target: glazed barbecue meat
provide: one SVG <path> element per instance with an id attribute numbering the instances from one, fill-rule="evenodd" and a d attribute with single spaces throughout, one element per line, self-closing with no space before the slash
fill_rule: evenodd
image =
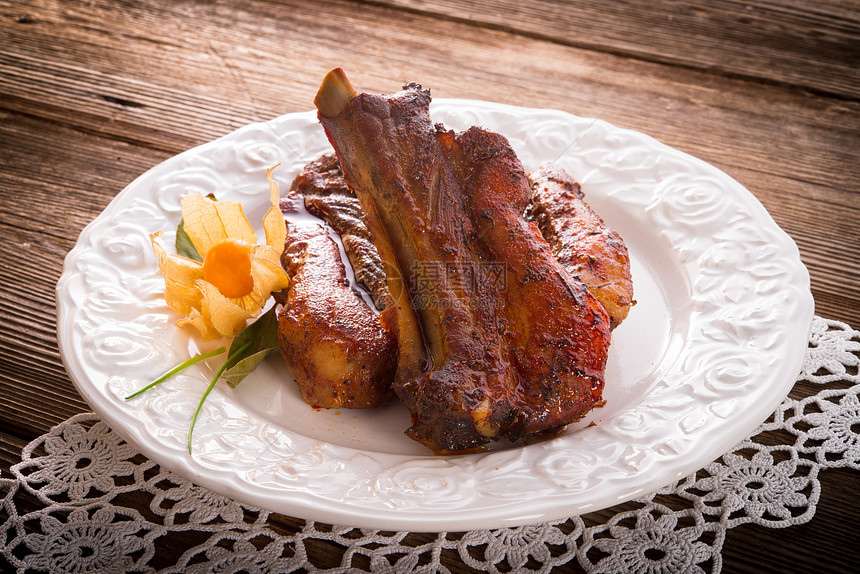
<path id="1" fill-rule="evenodd" d="M 341 161 L 348 186 L 357 194 L 386 269 L 398 344 L 398 368 L 393 388 L 412 413 L 411 437 L 439 453 L 470 450 L 502 437 L 513 440 L 554 431 L 583 416 L 600 400 L 610 335 L 608 315 L 601 304 L 556 260 L 536 225 L 526 222 L 522 215 L 529 201 L 528 179 L 505 137 L 474 127 L 459 135 L 432 124 L 428 111 L 430 95 L 414 83 L 391 97 L 356 93 L 340 69 L 327 74 L 315 101 L 321 121 Z"/>
<path id="2" fill-rule="evenodd" d="M 288 221 L 290 214 L 296 212 L 294 204 L 302 200 L 293 192 L 282 201 L 281 208 L 287 217 L 287 234 L 281 263 L 291 279 L 287 294 L 279 294 L 279 300 L 284 306 L 279 313 L 278 338 L 282 356 L 293 375 L 304 399 L 312 406 L 330 408 L 364 408 L 378 406 L 388 401 L 391 395 L 390 388 L 396 367 L 396 345 L 393 335 L 383 327 L 380 318 L 349 285 L 338 246 L 322 223 Z"/>
<path id="3" fill-rule="evenodd" d="M 335 154 L 327 153 L 306 164 L 293 181 L 290 189 L 303 196 L 345 195 L 355 197 L 346 185 L 338 158 Z"/>
<path id="4" fill-rule="evenodd" d="M 385 274 L 380 256 L 370 236 L 370 232 L 363 221 L 363 216 L 359 201 L 354 197 L 342 195 L 331 195 L 327 196 L 305 196 L 305 207 L 309 213 L 325 221 L 340 237 L 347 256 L 352 266 L 357 283 L 369 293 L 376 308 L 380 310 L 385 308 L 388 295 Z"/>
<path id="5" fill-rule="evenodd" d="M 585 203 L 580 186 L 568 173 L 556 166 L 546 165 L 530 175 L 532 198 L 525 217 L 536 222 L 556 257 L 570 274 L 581 279 L 589 290 L 603 305 L 609 314 L 612 329 L 625 319 L 634 300 L 629 256 L 626 246 L 618 233 L 606 227 L 601 218 Z"/>
<path id="6" fill-rule="evenodd" d="M 365 222 L 360 203 L 352 192 L 346 185 L 338 159 L 334 154 L 326 154 L 306 165 L 293 182 L 291 189 L 304 197 L 304 206 L 309 213 L 325 221 L 339 235 L 354 272 L 357 283 L 368 291 L 377 309 L 384 309 L 388 295 L 384 270 L 381 259 Z"/>

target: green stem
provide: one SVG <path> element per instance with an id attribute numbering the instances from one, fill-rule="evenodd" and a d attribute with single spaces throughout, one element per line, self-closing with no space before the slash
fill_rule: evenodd
<path id="1" fill-rule="evenodd" d="M 190 358 L 168 371 L 152 382 L 125 398 L 125 400 L 131 399 L 141 394 L 166 380 L 174 375 L 200 361 L 216 356 L 225 352 L 226 348 L 223 346 L 212 351 Z"/>
<path id="2" fill-rule="evenodd" d="M 187 440 L 189 455 L 192 451 L 191 444 L 192 433 L 203 404 L 206 399 L 223 373 L 235 360 L 239 356 L 252 345 L 252 341 L 250 341 L 230 355 L 216 374 L 208 386 L 201 398 L 195 411 L 189 428 Z"/>

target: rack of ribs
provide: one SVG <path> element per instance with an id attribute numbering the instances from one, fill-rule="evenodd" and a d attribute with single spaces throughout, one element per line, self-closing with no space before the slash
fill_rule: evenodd
<path id="1" fill-rule="evenodd" d="M 315 99 L 319 118 L 340 160 L 348 186 L 356 193 L 386 270 L 392 324 L 399 352 L 393 389 L 412 414 L 412 425 L 406 434 L 438 453 L 474 450 L 497 439 L 515 440 L 552 433 L 583 416 L 601 400 L 610 335 L 610 319 L 604 307 L 559 263 L 537 226 L 522 217 L 530 199 L 528 180 L 517 157 L 504 136 L 474 127 L 457 134 L 431 122 L 429 112 L 430 93 L 411 83 L 395 95 L 358 94 L 340 68 L 328 73 Z"/>

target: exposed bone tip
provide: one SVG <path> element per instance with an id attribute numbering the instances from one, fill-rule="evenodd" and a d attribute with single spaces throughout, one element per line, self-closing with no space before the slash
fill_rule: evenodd
<path id="1" fill-rule="evenodd" d="M 328 72 L 324 78 L 316 96 L 314 99 L 314 103 L 321 115 L 325 117 L 334 117 L 340 114 L 343 110 L 356 96 L 357 92 L 347 77 L 343 69 L 339 67 Z"/>

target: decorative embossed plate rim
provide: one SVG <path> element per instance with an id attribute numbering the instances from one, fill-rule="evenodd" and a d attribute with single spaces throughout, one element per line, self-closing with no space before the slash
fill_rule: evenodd
<path id="1" fill-rule="evenodd" d="M 529 171 L 545 161 L 556 161 L 580 179 L 589 201 L 625 238 L 632 252 L 638 305 L 616 333 L 606 382 L 609 405 L 550 441 L 470 455 L 437 458 L 421 452 L 399 433 L 406 427 L 385 428 L 401 414 L 382 410 L 351 426 L 331 412 L 315 412 L 297 405 L 274 358 L 234 391 L 219 385 L 209 398 L 195 432 L 193 456 L 185 448 L 187 422 L 213 369 L 203 364 L 131 402 L 121 398 L 203 346 L 173 324 L 176 318 L 165 306 L 147 234 L 176 227 L 179 197 L 194 190 L 244 202 L 251 222 L 259 221 L 266 207 L 265 168 L 280 161 L 277 176 L 283 190 L 302 165 L 330 147 L 312 112 L 291 114 L 243 128 L 163 162 L 130 183 L 84 231 L 68 256 L 57 287 L 58 333 L 61 356 L 74 384 L 91 407 L 130 443 L 153 460 L 203 486 L 252 505 L 311 520 L 371 528 L 423 531 L 461 530 L 521 525 L 594 511 L 648 493 L 698 469 L 744 438 L 774 410 L 793 384 L 801 364 L 814 311 L 808 276 L 795 245 L 751 194 L 722 171 L 640 133 L 555 110 L 529 109 L 479 101 L 437 100 L 431 107 L 433 118 L 456 130 L 477 124 L 506 135 Z M 383 433 L 366 435 L 363 425 L 383 425 Z"/>

